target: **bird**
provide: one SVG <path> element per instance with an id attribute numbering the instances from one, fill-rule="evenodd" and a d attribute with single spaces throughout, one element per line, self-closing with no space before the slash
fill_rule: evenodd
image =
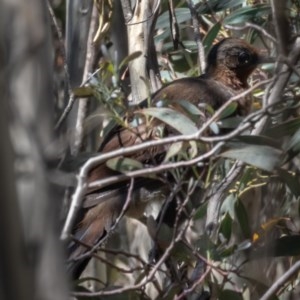
<path id="1" fill-rule="evenodd" d="M 188 77 L 175 80 L 167 84 L 150 96 L 150 106 L 160 107 L 162 102 L 176 111 L 186 113 L 177 102 L 183 100 L 199 108 L 203 104 L 208 104 L 215 110 L 219 108 L 232 97 L 240 94 L 249 88 L 248 81 L 249 77 L 259 64 L 266 62 L 266 57 L 257 49 L 244 40 L 236 38 L 226 38 L 214 44 L 207 56 L 207 66 L 204 74 L 197 77 Z M 90 257 L 78 258 L 90 250 L 84 245 L 94 246 L 106 235 L 121 212 L 127 197 L 130 178 L 117 184 L 112 184 L 103 188 L 96 187 L 88 189 L 84 197 L 82 207 L 72 232 L 75 240 L 70 243 L 69 250 L 68 271 L 73 278 L 79 278 Z M 154 118 L 149 125 L 145 120 L 141 121 L 132 117 L 134 113 L 126 116 L 129 127 L 115 126 L 102 142 L 99 148 L 99 153 L 106 153 L 124 147 L 140 144 L 146 141 L 152 141 L 161 138 L 180 134 L 176 129 L 158 119 Z M 162 178 L 136 178 L 133 184 L 130 205 L 127 212 L 129 216 L 138 217 L 142 214 L 145 206 L 143 204 L 156 198 L 165 199 L 170 192 L 170 188 Z M 158 165 L 163 161 L 170 145 L 164 145 L 151 148 L 131 154 L 128 157 L 149 166 Z M 93 168 L 88 175 L 87 184 L 91 183 L 120 173 L 103 163 Z M 250 113 L 252 104 L 251 97 L 247 96 L 238 98 L 235 115 L 244 117 Z M 173 205 L 170 209 L 172 217 L 166 217 L 166 223 L 171 226 L 174 221 L 175 210 Z M 146 99 L 135 108 L 137 112 L 148 106 L 149 99 Z M 199 128 L 203 120 L 196 123 Z M 168 181 L 168 175 L 164 178 Z M 77 244 L 76 240 L 82 242 Z"/>

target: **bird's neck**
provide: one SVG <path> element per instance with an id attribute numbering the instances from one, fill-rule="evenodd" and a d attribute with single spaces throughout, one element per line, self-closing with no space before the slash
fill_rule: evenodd
<path id="1" fill-rule="evenodd" d="M 206 73 L 206 76 L 219 82 L 231 89 L 237 91 L 243 90 L 248 88 L 247 77 L 248 79 L 248 74 L 238 74 L 234 71 L 227 68 L 215 68 L 213 69 L 208 69 Z"/>

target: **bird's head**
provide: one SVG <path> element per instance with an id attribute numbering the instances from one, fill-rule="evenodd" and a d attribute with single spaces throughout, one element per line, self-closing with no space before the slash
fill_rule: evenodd
<path id="1" fill-rule="evenodd" d="M 236 88 L 247 88 L 247 80 L 249 76 L 259 64 L 267 61 L 266 57 L 261 54 L 260 51 L 255 48 L 243 40 L 235 38 L 227 38 L 213 46 L 207 57 L 207 65 L 206 74 L 222 82 L 227 85 L 231 83 L 225 81 L 229 80 L 233 81 L 231 85 L 236 85 Z"/>

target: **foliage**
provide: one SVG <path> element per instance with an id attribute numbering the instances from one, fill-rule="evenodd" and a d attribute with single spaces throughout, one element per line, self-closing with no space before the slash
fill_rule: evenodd
<path id="1" fill-rule="evenodd" d="M 101 267 L 106 269 L 106 276 L 100 276 L 105 282 L 100 283 L 94 278 L 100 291 L 90 299 L 116 299 L 122 295 L 121 299 L 184 299 L 209 299 L 204 296 L 211 294 L 217 299 L 259 299 L 282 273 L 296 262 L 300 253 L 299 216 L 299 183 L 300 119 L 298 112 L 299 85 L 298 68 L 293 66 L 293 76 L 286 82 L 278 100 L 266 109 L 265 104 L 273 87 L 271 83 L 257 87 L 253 92 L 255 99 L 251 122 L 256 124 L 267 115 L 268 121 L 261 132 L 254 134 L 249 129 L 224 140 L 224 144 L 207 159 L 199 162 L 208 168 L 204 175 L 196 165 L 180 166 L 169 170 L 175 180 L 173 196 L 180 192 L 185 200 L 178 208 L 188 212 L 188 218 L 183 225 L 170 228 L 166 225 L 158 225 L 150 216 L 144 227 L 135 223 L 129 225 L 133 233 L 129 239 L 113 237 L 97 251 Z M 175 40 L 170 23 L 169 7 L 162 1 L 161 8 L 155 27 L 154 37 L 161 78 L 163 83 L 182 77 L 198 75 L 198 47 L 193 35 L 190 9 L 187 2 L 193 2 L 199 17 L 201 37 L 206 54 L 216 40 L 229 36 L 241 37 L 258 46 L 269 50 L 269 54 L 274 56 L 276 45 L 266 32 L 275 37 L 277 33 L 272 22 L 278 22 L 272 13 L 269 1 L 221 1 L 210 0 L 206 1 L 173 1 L 178 32 L 178 47 L 174 47 Z M 109 120 L 107 127 L 103 127 L 100 135 L 105 138 L 115 123 L 128 128 L 135 124 L 126 122 L 124 115 L 130 115 L 131 105 L 124 100 L 128 97 L 126 65 L 139 57 L 141 53 L 136 52 L 126 57 L 118 64 L 111 55 L 99 61 L 98 70 L 88 84 L 74 89 L 75 96 L 95 97 L 105 114 L 105 121 Z M 182 100 L 181 106 L 188 114 L 183 114 L 168 107 L 147 107 L 140 110 L 137 116 L 150 124 L 156 118 L 184 135 L 194 135 L 198 129 L 195 122 L 204 112 Z M 189 141 L 179 141 L 171 146 L 163 163 L 169 166 L 183 160 L 187 161 L 198 158 L 223 140 L 216 139 L 207 141 L 194 138 Z M 244 124 L 241 120 L 228 118 L 237 107 L 233 104 L 223 111 L 221 117 L 210 124 L 210 130 L 218 135 L 225 128 L 237 129 Z M 137 161 L 127 158 L 113 158 L 106 163 L 111 168 L 125 174 L 147 168 Z M 207 222 L 209 201 L 218 191 L 222 191 L 222 201 L 217 227 L 210 228 Z M 287 0 L 287 16 L 292 42 L 300 24 L 299 15 L 299 2 Z M 299 281 L 296 276 L 288 280 L 277 292 L 272 299 L 280 299 L 293 291 Z M 236 169 L 236 159 L 245 163 L 243 170 L 227 189 L 222 190 L 222 182 Z M 267 65 L 261 70 L 256 72 L 251 79 L 253 84 L 273 76 L 274 72 L 273 65 Z M 137 243 L 134 239 L 141 238 L 135 228 L 150 235 L 158 248 L 164 250 L 158 256 L 153 247 L 149 247 L 149 238 Z M 163 258 L 164 264 L 160 264 L 158 259 L 153 261 L 147 256 L 149 249 L 154 257 Z M 110 32 L 108 31 L 100 43 L 107 44 L 110 39 Z M 215 113 L 211 107 L 205 107 L 206 112 L 212 117 Z M 126 235 L 124 228 L 117 230 Z M 144 78 L 145 83 L 150 86 L 148 79 Z M 86 299 L 78 293 L 78 299 Z M 198 198 L 195 205 L 195 190 Z M 92 113 L 88 118 L 94 118 Z"/>

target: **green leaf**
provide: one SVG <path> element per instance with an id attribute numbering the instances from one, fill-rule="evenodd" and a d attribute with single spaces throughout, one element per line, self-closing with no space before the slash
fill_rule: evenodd
<path id="1" fill-rule="evenodd" d="M 212 122 L 209 126 L 210 130 L 216 135 L 218 135 L 220 132 L 218 125 L 216 122 Z"/>
<path id="2" fill-rule="evenodd" d="M 233 128 L 237 128 L 239 124 L 243 121 L 243 118 L 239 116 L 234 116 L 236 117 L 229 117 L 225 119 L 223 119 L 219 121 L 218 122 L 220 128 L 228 128 L 232 129 Z"/>
<path id="3" fill-rule="evenodd" d="M 295 174 L 294 175 L 289 172 L 288 171 L 281 168 L 277 170 L 277 171 L 281 179 L 286 183 L 288 187 L 295 196 L 298 197 L 300 196 L 300 183 L 299 176 Z"/>
<path id="4" fill-rule="evenodd" d="M 245 146 L 238 149 L 232 149 L 219 154 L 223 157 L 240 160 L 254 166 L 267 171 L 271 172 L 279 163 L 282 152 L 279 150 L 272 147 L 266 146 L 260 146 Z"/>
<path id="5" fill-rule="evenodd" d="M 173 143 L 169 148 L 164 159 L 164 162 L 166 162 L 170 160 L 170 158 L 174 157 L 175 156 L 182 150 L 183 146 L 183 142 L 176 142 L 178 143 Z"/>
<path id="6" fill-rule="evenodd" d="M 242 202 L 238 198 L 237 201 L 236 200 L 234 208 L 235 210 L 235 214 L 237 219 L 239 223 L 245 238 L 251 238 L 251 232 L 248 220 L 248 216 L 245 208 Z"/>
<path id="7" fill-rule="evenodd" d="M 244 135 L 240 136 L 237 136 L 235 140 L 243 142 L 243 143 L 253 145 L 268 146 L 280 149 L 281 148 L 281 144 L 279 141 L 272 138 L 266 136 L 256 135 Z"/>
<path id="8" fill-rule="evenodd" d="M 203 40 L 203 45 L 207 53 L 211 47 L 221 28 L 221 24 L 222 23 L 218 22 L 211 27 L 206 35 Z"/>
<path id="9" fill-rule="evenodd" d="M 289 135 L 293 135 L 300 127 L 300 117 L 280 124 L 280 125 L 275 126 L 267 129 L 264 133 L 264 135 L 269 136 L 275 138 L 281 138 L 284 136 Z"/>
<path id="10" fill-rule="evenodd" d="M 184 108 L 185 111 L 192 115 L 194 115 L 199 116 L 199 115 L 204 117 L 204 113 L 200 110 L 199 110 L 197 106 L 196 106 L 190 102 L 185 100 L 176 100 L 178 101 L 174 101 Z"/>
<path id="11" fill-rule="evenodd" d="M 190 10 L 187 8 L 176 8 L 175 10 L 176 20 L 178 24 L 185 22 L 191 19 L 191 17 Z M 165 28 L 169 31 L 170 25 L 169 12 L 167 11 L 160 15 L 156 23 L 156 29 L 160 29 Z"/>
<path id="12" fill-rule="evenodd" d="M 242 23 L 249 21 L 253 21 L 255 18 L 267 15 L 270 11 L 270 6 L 268 5 L 258 5 L 254 6 L 249 6 L 240 8 L 236 10 L 232 13 L 227 16 L 224 20 L 224 24 L 227 25 L 232 25 Z"/>
<path id="13" fill-rule="evenodd" d="M 231 8 L 233 8 L 245 2 L 243 1 L 245 0 L 229 0 L 225 1 L 215 0 L 208 0 L 210 1 L 206 1 L 201 5 L 200 5 L 198 9 L 198 13 L 205 14 L 211 14 L 213 11 L 214 13 L 216 12 Z"/>
<path id="14" fill-rule="evenodd" d="M 180 133 L 185 134 L 191 134 L 197 132 L 198 129 L 195 125 L 189 118 L 182 114 L 172 109 L 163 107 L 159 108 L 151 107 L 152 108 L 148 108 L 140 110 L 139 112 L 156 118 L 162 121 L 175 129 Z"/>
<path id="15" fill-rule="evenodd" d="M 300 129 L 298 129 L 289 142 L 286 147 L 287 154 L 285 159 L 284 161 L 286 162 L 290 160 L 296 156 L 300 151 Z"/>
<path id="16" fill-rule="evenodd" d="M 221 213 L 224 214 L 229 214 L 231 218 L 234 218 L 234 207 L 236 200 L 237 199 L 235 194 L 231 193 L 224 199 L 224 200 L 221 207 Z"/>
<path id="17" fill-rule="evenodd" d="M 196 211 L 193 219 L 195 220 L 202 219 L 206 216 L 207 210 L 208 202 L 207 202 L 203 204 L 198 208 L 197 209 Z"/>
<path id="18" fill-rule="evenodd" d="M 92 87 L 88 86 L 82 86 L 84 87 L 79 87 L 75 88 L 72 90 L 74 95 L 77 97 L 88 97 L 93 96 L 94 92 Z"/>
<path id="19" fill-rule="evenodd" d="M 221 290 L 219 294 L 219 298 L 217 299 L 222 300 L 243 300 L 243 297 L 241 293 L 231 290 L 228 290 L 228 289 L 226 290 Z"/>
<path id="20" fill-rule="evenodd" d="M 230 116 L 231 115 L 235 112 L 238 105 L 236 102 L 234 102 L 230 104 L 226 107 L 227 108 L 223 110 L 219 118 L 220 120 Z"/>
<path id="21" fill-rule="evenodd" d="M 136 160 L 129 158 L 118 157 L 110 159 L 106 163 L 106 165 L 111 169 L 119 172 L 124 173 L 131 171 L 138 170 L 143 168 L 143 164 Z"/>
<path id="22" fill-rule="evenodd" d="M 136 51 L 132 53 L 123 59 L 121 63 L 119 64 L 118 68 L 119 70 L 124 66 L 126 65 L 131 61 L 141 56 L 142 54 L 142 52 L 140 51 Z"/>
<path id="23" fill-rule="evenodd" d="M 229 240 L 231 236 L 232 228 L 232 220 L 229 213 L 226 213 L 221 222 L 220 226 L 220 230 L 219 230 L 224 236 L 227 240 Z"/>

